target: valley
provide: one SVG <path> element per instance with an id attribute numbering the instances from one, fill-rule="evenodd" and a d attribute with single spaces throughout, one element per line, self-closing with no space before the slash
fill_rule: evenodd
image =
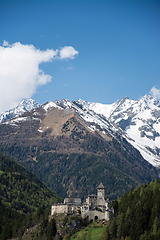
<path id="1" fill-rule="evenodd" d="M 0 192 L 1 213 L 3 217 L 0 227 L 0 233 L 3 240 L 16 236 L 28 239 L 49 239 L 54 236 L 58 239 L 78 239 L 94 237 L 98 239 L 113 239 L 117 236 L 117 239 L 133 237 L 136 230 L 136 240 L 141 236 L 146 239 L 146 233 L 154 239 L 159 236 L 159 218 L 154 208 L 159 209 L 159 179 L 159 144 L 159 102 L 155 102 L 157 110 L 153 107 L 153 99 L 145 95 L 145 103 L 140 103 L 141 109 L 134 110 L 134 105 L 140 104 L 126 98 L 110 106 L 88 103 L 82 100 L 71 102 L 65 99 L 61 101 L 48 102 L 43 105 L 39 105 L 31 100 L 27 101 L 28 106 L 24 108 L 25 102 L 5 113 L 1 114 L 0 133 L 0 157 L 0 175 L 1 181 Z M 50 208 L 53 203 L 62 202 L 64 197 L 80 197 L 83 202 L 88 194 L 94 193 L 99 182 L 103 182 L 107 196 L 111 198 L 116 217 L 108 222 L 98 221 L 92 223 L 73 215 L 69 216 L 55 215 L 51 221 L 50 216 Z M 135 229 L 132 222 L 136 222 L 140 227 Z M 155 207 L 151 207 L 150 202 L 154 203 Z M 133 136 L 133 132 L 138 135 Z M 71 226 L 76 223 L 76 227 Z M 138 121 L 144 124 L 139 124 Z"/>

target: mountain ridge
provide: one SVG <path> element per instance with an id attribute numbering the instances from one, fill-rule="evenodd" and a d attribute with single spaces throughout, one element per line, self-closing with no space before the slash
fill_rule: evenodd
<path id="1" fill-rule="evenodd" d="M 88 123 L 94 122 L 96 124 L 88 126 L 90 130 L 94 131 L 97 130 L 95 126 L 100 124 L 100 127 L 106 125 L 106 122 L 111 125 L 115 127 L 115 123 L 118 132 L 119 131 L 123 137 L 139 151 L 144 158 L 146 160 L 154 166 L 159 167 L 160 165 L 160 102 L 151 96 L 147 94 L 139 100 L 132 100 L 129 98 L 127 96 L 111 104 L 105 104 L 89 102 L 80 99 L 77 101 L 70 101 L 66 99 L 60 100 L 62 101 L 57 100 L 48 102 L 43 105 L 45 111 L 53 107 L 60 109 L 66 108 L 71 108 L 79 112 L 82 118 Z M 14 117 L 17 117 L 25 112 L 42 106 L 31 99 L 22 102 L 14 109 L 12 109 L 0 115 L 1 122 L 4 122 Z M 88 119 L 85 118 L 83 111 L 90 111 L 90 115 Z M 91 113 L 93 112 L 100 115 L 101 119 L 99 122 L 97 115 L 96 118 L 95 115 Z M 103 118 L 105 118 L 105 124 L 101 123 Z"/>
<path id="2" fill-rule="evenodd" d="M 105 104 L 91 103 L 87 103 L 87 104 L 83 101 L 79 100 L 84 109 L 91 109 L 97 113 L 105 116 L 110 122 L 114 123 L 123 130 L 122 134 L 136 149 L 140 151 L 141 155 L 149 162 L 156 167 L 160 167 L 160 101 L 159 101 L 147 94 L 139 100 L 132 100 L 126 97 L 114 103 L 109 105 Z"/>
<path id="3" fill-rule="evenodd" d="M 94 188 L 99 182 L 103 182 L 108 194 L 112 199 L 123 194 L 131 188 L 150 181 L 158 177 L 158 173 L 156 169 L 146 161 L 142 157 L 138 151 L 124 138 L 122 134 L 123 130 L 114 123 L 107 120 L 106 117 L 96 113 L 91 109 L 83 109 L 83 106 L 78 102 L 70 102 L 69 100 L 63 99 L 62 101 L 48 102 L 41 106 L 24 113 L 16 118 L 11 119 L 1 123 L 0 126 L 1 137 L 0 144 L 0 150 L 16 160 L 32 171 L 44 182 L 60 196 L 64 198 L 66 195 L 84 198 L 90 192 L 94 192 Z"/>

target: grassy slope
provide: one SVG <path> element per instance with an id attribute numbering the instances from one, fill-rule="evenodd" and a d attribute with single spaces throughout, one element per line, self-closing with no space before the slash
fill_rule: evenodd
<path id="1" fill-rule="evenodd" d="M 105 226 L 96 222 L 95 222 L 91 224 L 85 228 L 74 234 L 71 238 L 71 240 L 75 240 L 84 239 L 86 236 L 86 239 L 99 240 L 102 234 L 105 229 Z"/>
<path id="2" fill-rule="evenodd" d="M 105 227 L 101 228 L 102 227 L 98 228 L 88 228 L 84 230 L 84 229 L 79 232 L 78 232 L 76 237 L 72 237 L 71 240 L 76 240 L 81 239 L 85 231 L 86 235 L 86 239 L 87 238 L 87 234 L 89 230 L 91 233 L 91 239 L 94 240 L 99 240 L 101 236 L 103 231 L 104 231 Z"/>

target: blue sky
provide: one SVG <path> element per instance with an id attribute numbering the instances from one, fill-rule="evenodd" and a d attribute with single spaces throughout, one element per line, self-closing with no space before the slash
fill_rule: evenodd
<path id="1" fill-rule="evenodd" d="M 45 103 L 46 101 L 66 98 L 71 101 L 81 99 L 92 102 L 111 103 L 126 96 L 132 99 L 138 99 L 148 93 L 154 85 L 157 92 L 157 98 L 160 98 L 160 1 L 152 0 L 89 0 L 82 1 L 56 0 L 23 0 L 19 1 L 15 0 L 0 0 L 0 45 L 5 57 L 1 60 L 3 67 L 3 74 L 1 74 L 0 85 L 3 104 L 3 111 L 13 105 L 23 98 L 30 97 L 40 103 Z M 44 53 L 47 49 L 59 51 L 58 55 L 64 47 L 69 46 L 75 51 L 72 55 L 66 57 L 54 57 L 50 51 L 50 58 L 36 62 L 35 64 L 45 75 L 50 76 L 41 83 L 34 82 L 34 74 L 32 74 L 34 86 L 27 77 L 32 76 L 29 73 L 30 67 L 23 68 L 21 65 L 16 66 L 17 58 L 16 49 L 21 52 L 20 48 L 24 46 L 30 46 L 34 45 L 34 52 L 37 50 Z M 9 52 L 14 48 L 13 59 L 16 54 L 13 66 L 4 65 L 6 57 L 11 58 Z M 12 78 L 12 72 L 6 76 L 7 73 L 12 69 L 24 69 L 21 73 L 17 72 L 16 79 L 20 78 L 19 82 Z M 21 64 L 32 62 L 26 54 L 25 60 Z M 8 101 L 4 107 L 4 100 L 13 95 Z M 12 86 L 10 91 L 5 95 L 4 93 L 10 86 Z M 21 43 L 16 48 L 14 44 L 19 42 Z M 13 85 L 17 90 L 14 95 Z M 22 81 L 28 81 L 26 86 Z M 30 85 L 33 89 L 30 91 Z M 24 90 L 28 91 L 28 95 Z"/>

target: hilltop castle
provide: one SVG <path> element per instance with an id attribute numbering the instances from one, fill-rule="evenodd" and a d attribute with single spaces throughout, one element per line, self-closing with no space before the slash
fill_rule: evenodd
<path id="1" fill-rule="evenodd" d="M 82 203 L 80 198 L 66 198 L 64 199 L 64 203 L 57 204 L 53 204 L 51 208 L 51 215 L 57 214 L 60 213 L 64 213 L 68 214 L 73 213 L 81 213 L 81 216 L 84 218 L 88 217 L 90 219 L 97 220 L 95 219 L 100 219 L 100 220 L 104 219 L 108 221 L 109 220 L 114 216 L 114 210 L 111 206 L 109 198 L 108 197 L 106 201 L 104 197 L 105 195 L 105 189 L 102 183 L 100 183 L 100 184 L 97 188 L 97 195 L 92 194 L 87 197 L 86 196 L 86 201 Z"/>

